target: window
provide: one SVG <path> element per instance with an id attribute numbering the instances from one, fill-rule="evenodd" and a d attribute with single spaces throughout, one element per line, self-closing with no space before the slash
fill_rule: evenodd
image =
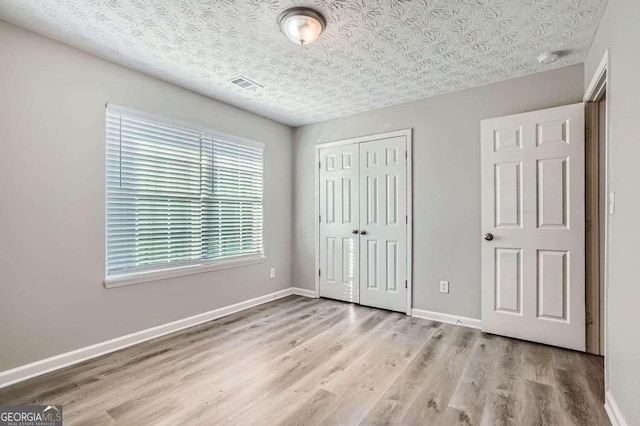
<path id="1" fill-rule="evenodd" d="M 104 283 L 118 282 L 120 277 L 147 276 L 154 272 L 179 270 L 186 273 L 215 265 L 235 265 L 263 258 L 263 144 L 222 135 L 187 124 L 174 122 L 108 104 L 106 118 L 106 252 L 107 278 Z"/>

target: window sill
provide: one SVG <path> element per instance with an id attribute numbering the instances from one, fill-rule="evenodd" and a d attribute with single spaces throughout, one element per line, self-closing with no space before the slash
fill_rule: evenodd
<path id="1" fill-rule="evenodd" d="M 265 255 L 254 255 L 206 263 L 183 266 L 153 271 L 147 271 L 113 276 L 105 278 L 104 285 L 107 288 L 113 288 L 130 285 L 149 282 L 214 271 L 261 263 L 265 261 Z"/>

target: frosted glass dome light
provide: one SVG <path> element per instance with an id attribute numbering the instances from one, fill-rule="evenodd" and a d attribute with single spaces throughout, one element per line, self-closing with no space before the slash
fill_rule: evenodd
<path id="1" fill-rule="evenodd" d="M 293 42 L 299 45 L 307 45 L 313 43 L 323 31 L 326 25 L 324 17 L 319 13 L 312 9 L 301 7 L 295 7 L 287 10 L 280 15 L 279 20 L 280 27 L 283 33 Z"/>

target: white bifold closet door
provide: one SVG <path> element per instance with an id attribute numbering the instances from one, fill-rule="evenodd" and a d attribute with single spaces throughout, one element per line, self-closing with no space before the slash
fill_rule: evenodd
<path id="1" fill-rule="evenodd" d="M 407 155 L 406 137 L 392 137 L 347 145 L 320 149 L 320 296 L 406 313 L 407 307 Z"/>
<path id="2" fill-rule="evenodd" d="M 359 158 L 359 146 L 355 144 L 322 149 L 320 154 L 320 296 L 340 300 L 359 303 Z"/>
<path id="3" fill-rule="evenodd" d="M 407 166 L 405 138 L 400 137 L 360 143 L 360 304 L 398 311 L 406 312 L 406 286 L 407 272 L 406 268 L 407 242 L 406 226 L 407 210 Z"/>

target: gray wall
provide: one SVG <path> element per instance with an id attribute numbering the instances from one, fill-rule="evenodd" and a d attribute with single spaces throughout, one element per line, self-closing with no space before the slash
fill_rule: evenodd
<path id="1" fill-rule="evenodd" d="M 606 49 L 610 48 L 611 56 L 608 93 L 607 97 L 610 110 L 610 189 L 616 193 L 616 212 L 610 218 L 608 286 L 608 304 L 605 309 L 608 317 L 606 332 L 608 343 L 605 359 L 609 378 L 608 389 L 629 425 L 640 425 L 640 336 L 638 332 L 640 291 L 638 268 L 640 257 L 640 193 L 638 186 L 640 179 L 640 25 L 640 2 L 636 0 L 610 0 L 585 63 L 585 88 L 589 84 Z"/>
<path id="2" fill-rule="evenodd" d="M 0 371 L 64 352 L 290 287 L 291 257 L 291 232 L 292 130 L 288 127 L 119 66 L 0 21 L 0 343 Z M 104 289 L 105 147 L 105 105 L 106 101 L 264 142 L 266 146 L 265 189 L 265 248 L 267 261 L 261 264 L 112 289 Z M 269 267 L 277 268 L 277 279 L 269 279 Z"/>
<path id="3" fill-rule="evenodd" d="M 413 307 L 417 308 L 480 319 L 480 248 L 482 231 L 480 227 L 480 123 L 482 119 L 580 102 L 583 94 L 583 66 L 577 65 L 557 70 L 359 114 L 298 128 L 295 133 L 294 188 L 294 262 L 292 282 L 297 286 L 311 289 L 315 286 L 314 241 L 314 227 L 316 223 L 314 211 L 314 145 L 319 143 L 407 128 L 414 128 L 414 294 Z M 450 294 L 439 294 L 439 280 L 450 280 Z"/>

